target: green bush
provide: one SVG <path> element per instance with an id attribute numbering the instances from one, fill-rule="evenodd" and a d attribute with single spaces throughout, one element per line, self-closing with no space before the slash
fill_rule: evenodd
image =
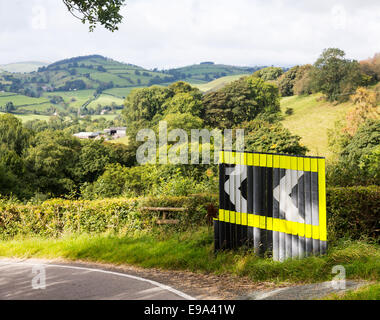
<path id="1" fill-rule="evenodd" d="M 298 136 L 293 134 L 280 123 L 273 123 L 273 124 L 263 120 L 254 120 L 249 122 L 244 122 L 236 127 L 244 130 L 245 134 L 245 150 L 250 151 L 279 153 L 295 155 L 304 155 L 309 150 L 300 143 L 301 138 Z"/>
<path id="2" fill-rule="evenodd" d="M 140 207 L 181 207 L 186 208 L 185 214 L 176 214 L 175 218 L 180 220 L 179 229 L 185 229 L 192 226 L 205 225 L 206 221 L 207 206 L 211 204 L 218 208 L 218 195 L 203 195 L 205 194 L 176 197 L 167 196 L 124 199 L 110 199 L 89 201 L 85 200 L 75 201 L 59 199 L 48 200 L 39 205 L 23 205 L 0 199 L 0 239 L 6 239 L 18 236 L 29 236 L 58 237 L 64 234 L 97 233 L 110 232 L 125 234 L 144 229 L 149 230 L 154 226 L 159 214 L 152 212 L 141 212 Z M 380 233 L 380 212 L 379 208 L 380 198 L 380 186 L 372 186 L 368 187 L 328 188 L 327 193 L 328 228 L 328 242 L 334 242 L 339 239 L 351 239 L 355 240 L 365 238 L 379 239 Z"/>
<path id="3" fill-rule="evenodd" d="M 187 196 L 192 194 L 217 192 L 218 183 L 216 174 L 217 170 L 215 166 L 208 168 L 204 166 L 180 165 L 151 165 L 137 166 L 129 168 L 124 167 L 118 164 L 107 165 L 105 172 L 98 180 L 91 184 L 87 183 L 82 186 L 81 191 L 81 195 L 83 199 L 90 200 L 120 197 L 122 196 L 127 198 L 164 195 L 169 196 Z M 211 169 L 211 176 L 207 175 Z"/>
<path id="4" fill-rule="evenodd" d="M 294 113 L 294 109 L 292 108 L 287 108 L 285 112 L 286 115 L 293 115 Z"/>
<path id="5" fill-rule="evenodd" d="M 330 242 L 342 238 L 349 238 L 353 239 L 370 238 L 379 239 L 380 233 L 380 210 L 379 206 L 380 200 L 380 186 L 371 186 L 367 187 L 332 188 L 327 189 L 328 230 L 328 237 Z"/>
<path id="6" fill-rule="evenodd" d="M 84 200 L 76 201 L 57 199 L 48 200 L 40 205 L 22 205 L 0 200 L 0 239 L 6 239 L 18 236 L 29 236 L 58 237 L 64 234 L 96 233 L 111 232 L 123 234 L 153 227 L 158 217 L 157 213 L 141 211 L 140 207 L 182 207 L 187 210 L 183 213 L 177 214 L 175 218 L 180 220 L 179 229 L 186 228 L 192 225 L 198 225 L 205 224 L 207 211 L 206 207 L 210 204 L 217 206 L 217 197 L 210 195 L 193 195 L 188 197 L 158 197 L 127 199 L 111 199 L 91 201 Z"/>
<path id="7" fill-rule="evenodd" d="M 365 186 L 372 185 L 380 185 L 380 176 L 379 172 L 380 166 L 380 120 L 376 120 L 370 119 L 363 123 L 358 129 L 356 133 L 352 136 L 348 134 L 341 134 L 342 128 L 342 123 L 337 123 L 335 129 L 329 132 L 329 143 L 331 148 L 337 150 L 337 160 L 327 166 L 327 181 L 330 186 L 356 186 L 361 185 Z"/>

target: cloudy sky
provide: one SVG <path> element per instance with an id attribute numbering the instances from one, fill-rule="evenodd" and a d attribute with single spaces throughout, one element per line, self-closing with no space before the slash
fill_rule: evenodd
<path id="1" fill-rule="evenodd" d="M 135 64 L 148 68 L 166 68 L 208 61 L 237 65 L 276 65 L 287 66 L 304 63 L 313 63 L 324 48 L 331 47 L 338 47 L 344 50 L 349 58 L 364 59 L 380 51 L 380 0 L 303 0 L 127 0 L 127 5 L 122 12 L 125 18 L 119 30 L 113 33 L 99 27 L 92 33 L 88 33 L 88 26 L 84 25 L 69 14 L 61 0 L 0 0 L 0 64 L 23 61 L 43 61 L 50 62 L 69 57 L 91 54 L 100 54 L 121 61 Z"/>

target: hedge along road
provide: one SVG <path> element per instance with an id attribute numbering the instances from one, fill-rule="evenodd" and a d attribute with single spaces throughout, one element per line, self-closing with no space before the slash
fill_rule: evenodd
<path id="1" fill-rule="evenodd" d="M 12 259 L 0 259 L 0 300 L 194 300 L 194 298 L 184 293 L 163 284 L 133 275 L 99 269 L 75 266 L 75 265 L 45 263 L 40 261 L 32 260 L 25 261 Z"/>

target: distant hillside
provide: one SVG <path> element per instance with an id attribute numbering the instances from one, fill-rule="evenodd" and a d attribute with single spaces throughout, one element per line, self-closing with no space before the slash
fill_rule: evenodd
<path id="1" fill-rule="evenodd" d="M 36 71 L 41 67 L 48 65 L 47 63 L 34 61 L 29 61 L 31 62 L 23 62 L 0 65 L 0 70 L 13 73 L 27 73 L 31 72 Z"/>
<path id="2" fill-rule="evenodd" d="M 176 81 L 182 80 L 193 84 L 204 84 L 223 77 L 247 74 L 250 74 L 261 67 L 242 67 L 214 64 L 210 62 L 168 70 L 158 71 L 157 69 L 149 70 L 143 68 L 135 65 L 123 63 L 98 55 L 90 55 L 88 56 L 76 57 L 55 62 L 47 66 L 40 63 L 36 71 L 25 74 L 9 73 L 11 72 L 0 73 L 0 91 L 13 92 L 33 97 L 40 97 L 42 92 L 51 92 L 77 90 L 93 89 L 101 92 L 108 89 L 117 88 L 122 88 L 141 87 L 155 85 L 167 85 Z M 38 64 L 33 65 L 35 69 Z M 15 64 L 13 70 L 17 69 Z"/>
<path id="3" fill-rule="evenodd" d="M 328 149 L 328 138 L 327 133 L 328 129 L 333 129 L 335 122 L 344 118 L 348 110 L 353 107 L 353 103 L 349 102 L 336 105 L 325 101 L 318 101 L 322 94 L 314 94 L 309 96 L 298 96 L 286 97 L 281 99 L 281 109 L 284 114 L 287 108 L 292 108 L 294 113 L 290 116 L 286 115 L 283 121 L 284 126 L 288 128 L 293 133 L 302 137 L 301 142 L 310 149 L 309 154 L 316 156 L 323 156 L 329 158 L 332 154 Z"/>
<path id="4" fill-rule="evenodd" d="M 6 103 L 13 102 L 15 109 L 13 113 L 49 115 L 57 112 L 75 114 L 80 109 L 82 114 L 103 114 L 105 109 L 114 111 L 121 109 L 124 100 L 133 89 L 155 85 L 161 85 L 165 86 L 177 81 L 185 81 L 195 85 L 203 84 L 202 90 L 206 91 L 220 87 L 245 75 L 250 74 L 261 67 L 241 67 L 216 64 L 212 62 L 206 62 L 196 65 L 173 69 L 160 71 L 156 69 L 148 70 L 132 64 L 122 63 L 100 55 L 88 55 L 61 60 L 48 65 L 30 62 L 29 66 L 34 68 L 33 72 L 23 73 L 13 73 L 9 71 L 0 71 L 0 110 L 5 110 Z M 12 70 L 16 70 L 16 64 L 14 64 Z M 28 63 L 24 63 L 25 68 Z"/>
<path id="5" fill-rule="evenodd" d="M 42 81 L 47 87 L 47 91 L 59 91 L 91 89 L 97 89 L 104 90 L 116 87 L 121 88 L 125 87 L 146 86 L 160 84 L 164 82 L 169 82 L 174 80 L 172 76 L 163 74 L 159 72 L 155 72 L 130 64 L 123 63 L 98 55 L 90 55 L 92 56 L 77 57 L 56 62 L 46 67 L 41 67 L 34 76 L 38 78 L 34 82 Z"/>
<path id="6" fill-rule="evenodd" d="M 238 80 L 243 77 L 248 75 L 246 74 L 238 74 L 240 75 L 235 75 L 222 77 L 204 84 L 194 84 L 194 86 L 198 88 L 203 92 L 215 91 L 234 81 Z"/>
<path id="7" fill-rule="evenodd" d="M 169 74 L 193 84 L 204 84 L 219 78 L 234 75 L 251 74 L 256 71 L 263 68 L 258 66 L 254 67 L 245 67 L 233 66 L 218 64 L 214 64 L 211 62 L 207 62 L 199 64 L 173 69 L 163 71 L 164 73 Z"/>

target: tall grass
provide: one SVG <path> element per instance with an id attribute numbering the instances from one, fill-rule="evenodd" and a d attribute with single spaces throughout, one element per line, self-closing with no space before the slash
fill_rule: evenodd
<path id="1" fill-rule="evenodd" d="M 325 300 L 380 300 L 380 285 L 378 282 L 377 284 L 373 284 L 356 290 L 351 290 L 343 294 L 333 294 L 326 297 Z"/>
<path id="2" fill-rule="evenodd" d="M 71 260 L 80 260 L 118 264 L 127 264 L 139 266 L 146 268 L 159 268 L 171 270 L 186 270 L 195 272 L 219 274 L 229 274 L 247 277 L 254 281 L 291 282 L 316 282 L 333 280 L 332 268 L 336 265 L 342 265 L 346 268 L 347 278 L 354 279 L 380 280 L 380 245 L 363 242 L 342 241 L 330 249 L 326 256 L 310 257 L 300 260 L 289 260 L 282 263 L 274 261 L 270 258 L 261 258 L 251 252 L 237 251 L 222 252 L 216 255 L 213 251 L 213 235 L 211 230 L 204 227 L 199 229 L 180 233 L 176 232 L 167 234 L 162 232 L 144 233 L 129 236 L 101 235 L 91 235 L 67 236 L 60 239 L 20 238 L 8 241 L 0 241 L 0 256 L 30 258 L 63 258 Z"/>

